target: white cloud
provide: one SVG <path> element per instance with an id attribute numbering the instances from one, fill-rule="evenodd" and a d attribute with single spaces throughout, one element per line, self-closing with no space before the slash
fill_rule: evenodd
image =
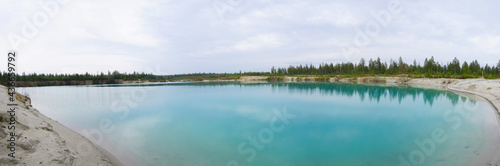
<path id="1" fill-rule="evenodd" d="M 56 28 L 61 32 L 69 34 L 69 37 L 79 37 L 96 39 L 101 40 L 138 46 L 154 47 L 158 45 L 158 40 L 148 33 L 143 16 L 143 14 L 148 6 L 149 6 L 145 0 L 134 1 L 112 0 L 107 1 L 76 1 L 69 5 L 58 24 Z"/>
<path id="2" fill-rule="evenodd" d="M 236 43 L 234 47 L 235 50 L 242 51 L 247 51 L 259 49 L 277 47 L 283 45 L 283 44 L 278 36 L 274 34 L 261 34 L 263 35 L 259 35 L 252 37 L 248 38 L 242 41 Z"/>
<path id="3" fill-rule="evenodd" d="M 341 54 L 340 47 L 341 43 L 352 43 L 357 28 L 362 27 L 373 19 L 370 13 L 382 10 L 387 8 L 387 1 L 356 1 L 324 0 L 304 1 L 298 0 L 258 1 L 245 1 L 224 14 L 225 19 L 221 20 L 213 7 L 213 1 L 193 1 L 113 0 L 101 1 L 95 0 L 81 1 L 71 0 L 55 17 L 51 18 L 47 26 L 41 29 L 38 35 L 22 47 L 20 63 L 26 72 L 76 72 L 102 70 L 122 70 L 127 71 L 140 70 L 143 65 L 158 65 L 168 69 L 158 74 L 166 74 L 200 72 L 231 72 L 256 70 L 267 71 L 273 66 L 286 67 L 291 64 L 317 64 L 324 62 L 359 61 L 360 56 L 366 59 L 380 57 L 384 60 L 401 56 L 406 60 L 416 59 L 422 62 L 425 57 L 433 56 L 440 61 L 450 61 L 456 56 L 462 61 L 469 61 L 477 58 L 481 64 L 498 62 L 500 27 L 500 22 L 496 21 L 500 14 L 495 7 L 500 5 L 498 1 L 432 1 L 428 0 L 414 1 L 402 1 L 404 8 L 402 13 L 393 17 L 391 22 L 362 52 L 347 59 Z M 26 0 L 16 1 L 9 0 L 0 2 L 0 20 L 3 24 L 0 28 L 0 49 L 6 51 L 10 49 L 10 45 L 5 37 L 10 32 L 21 33 L 22 17 L 31 17 L 35 12 L 42 11 L 37 2 Z M 102 57 L 111 63 L 95 62 L 92 58 Z M 5 59 L 0 58 L 0 64 L 6 64 Z"/>
<path id="4" fill-rule="evenodd" d="M 500 36 L 477 36 L 470 39 L 470 41 L 478 47 L 489 53 L 496 54 L 500 54 Z"/>

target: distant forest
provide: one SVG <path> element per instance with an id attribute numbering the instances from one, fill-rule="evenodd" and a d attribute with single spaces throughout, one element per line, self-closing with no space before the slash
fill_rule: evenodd
<path id="1" fill-rule="evenodd" d="M 316 66 L 311 64 L 307 65 L 290 66 L 286 68 L 280 67 L 276 68 L 272 67 L 270 72 L 256 72 L 216 73 L 199 73 L 171 75 L 156 75 L 149 73 L 140 72 L 126 73 L 121 73 L 117 71 L 97 74 L 54 74 L 22 73 L 17 75 L 16 80 L 19 81 L 91 81 L 95 84 L 103 83 L 117 83 L 120 81 L 134 81 L 139 80 L 156 82 L 163 81 L 174 81 L 185 80 L 194 81 L 223 79 L 228 80 L 237 79 L 242 76 L 294 76 L 311 75 L 332 77 L 337 75 L 341 75 L 350 77 L 367 76 L 389 76 L 406 75 L 413 78 L 478 78 L 483 77 L 489 79 L 500 78 L 500 59 L 496 66 L 481 66 L 476 60 L 469 63 L 465 61 L 462 63 L 456 58 L 446 64 L 441 64 L 435 61 L 433 57 L 429 59 L 426 58 L 422 66 L 414 60 L 411 64 L 405 63 L 400 56 L 399 61 L 382 62 L 380 58 L 367 60 L 368 62 L 362 57 L 358 64 L 349 62 L 343 63 L 323 63 Z M 0 72 L 0 82 L 5 86 L 10 79 L 7 72 Z"/>
<path id="2" fill-rule="evenodd" d="M 101 72 L 100 74 L 91 74 L 87 73 L 83 74 L 41 74 L 33 73 L 27 74 L 23 73 L 16 76 L 16 81 L 83 81 L 87 80 L 100 81 L 105 81 L 113 83 L 117 80 L 139 80 L 137 79 L 146 80 L 160 80 L 164 79 L 160 76 L 155 76 L 157 75 L 136 72 L 130 73 L 120 73 L 117 71 L 109 72 L 105 74 Z M 1 82 L 7 82 L 9 77 L 7 72 L 0 72 Z"/>
<path id="3" fill-rule="evenodd" d="M 211 80 L 224 79 L 228 80 L 233 79 L 237 79 L 241 76 L 270 76 L 270 72 L 266 72 L 224 73 L 196 73 L 190 74 L 168 75 L 155 75 L 151 73 L 138 72 L 128 73 L 121 73 L 117 71 L 109 72 L 109 70 L 106 74 L 101 72 L 100 74 L 91 74 L 87 73 L 83 74 L 41 74 L 35 73 L 25 74 L 27 73 L 18 74 L 15 81 L 27 82 L 25 81 L 38 82 L 45 82 L 58 81 L 69 82 L 64 85 L 77 84 L 75 83 L 71 83 L 71 81 L 90 81 L 94 84 L 102 84 L 100 83 L 111 84 L 119 83 L 122 81 L 137 81 L 139 80 L 153 82 L 175 81 L 184 80 L 194 81 Z M 3 85 L 7 85 L 9 80 L 9 74 L 6 72 L 0 72 L 0 83 Z M 49 85 L 54 85 L 50 83 L 51 84 L 42 83 L 44 84 L 37 84 L 42 86 Z"/>
<path id="4" fill-rule="evenodd" d="M 477 78 L 482 77 L 492 79 L 500 77 L 500 59 L 496 66 L 480 65 L 477 60 L 468 63 L 465 61 L 462 63 L 455 57 L 452 62 L 445 64 L 441 64 L 435 61 L 433 57 L 429 59 L 425 59 L 423 66 L 418 63 L 414 60 L 412 64 L 408 64 L 403 61 L 400 56 L 398 61 L 382 62 L 379 57 L 375 60 L 371 59 L 367 62 L 364 58 L 361 58 L 360 62 L 356 64 L 350 62 L 344 63 L 329 64 L 325 63 L 318 65 L 320 66 L 308 65 L 290 66 L 287 68 L 271 68 L 271 74 L 279 76 L 298 75 L 349 75 L 353 76 L 360 75 L 379 75 L 390 76 L 406 74 L 410 77 L 441 78 Z"/>

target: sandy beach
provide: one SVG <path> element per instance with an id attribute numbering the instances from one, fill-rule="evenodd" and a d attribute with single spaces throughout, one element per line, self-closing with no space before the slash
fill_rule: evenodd
<path id="1" fill-rule="evenodd" d="M 12 152 L 7 148 L 7 141 L 10 137 L 8 128 L 10 115 L 7 112 L 8 109 L 7 104 L 12 102 L 9 101 L 6 87 L 0 86 L 0 109 L 2 110 L 0 114 L 1 119 L 0 124 L 0 137 L 3 142 L 0 145 L 0 165 L 73 165 L 77 166 L 92 165 L 122 165 L 122 163 L 107 151 L 92 143 L 87 139 L 76 132 L 53 120 L 43 115 L 37 110 L 30 106 L 30 101 L 25 99 L 23 95 L 16 94 L 16 102 L 18 105 L 15 111 L 16 118 L 15 125 L 16 140 L 15 159 L 7 155 Z"/>
<path id="2" fill-rule="evenodd" d="M 500 108 L 500 80 L 498 79 L 493 80 L 481 79 L 467 79 L 463 80 L 455 79 L 413 79 L 408 81 L 408 85 L 415 87 L 427 88 L 440 89 L 448 90 L 456 93 L 465 95 L 475 99 L 484 101 L 490 104 L 494 111 L 491 116 L 495 117 L 497 122 L 497 126 L 490 126 L 490 129 L 495 130 L 499 132 L 500 122 L 500 113 L 498 108 Z M 500 165 L 500 153 L 499 144 L 500 140 L 498 137 L 498 133 L 488 133 L 486 146 L 482 153 L 488 154 L 493 157 L 489 158 L 485 156 L 478 156 L 478 160 L 474 161 L 475 165 L 487 165 L 496 166 Z"/>

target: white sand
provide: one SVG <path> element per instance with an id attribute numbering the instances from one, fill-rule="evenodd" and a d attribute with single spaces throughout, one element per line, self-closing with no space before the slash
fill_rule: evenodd
<path id="1" fill-rule="evenodd" d="M 500 165 L 500 141 L 498 137 L 499 128 L 500 124 L 499 108 L 500 104 L 500 80 L 498 79 L 493 80 L 479 79 L 413 79 L 408 81 L 409 85 L 423 88 L 444 89 L 452 91 L 461 94 L 465 94 L 484 101 L 488 102 L 492 107 L 495 112 L 492 112 L 492 116 L 496 118 L 497 122 L 497 126 L 489 126 L 492 131 L 496 131 L 496 133 L 488 133 L 485 139 L 486 143 L 483 153 L 489 154 L 484 156 L 478 156 L 478 160 L 474 161 L 475 165 Z"/>
<path id="2" fill-rule="evenodd" d="M 11 132 L 7 128 L 10 116 L 7 112 L 8 108 L 7 104 L 11 103 L 8 99 L 7 89 L 3 86 L 0 87 L 0 115 L 2 120 L 0 122 L 0 137 L 2 142 L 0 144 L 0 165 L 74 165 L 78 166 L 89 165 L 123 165 L 115 157 L 105 150 L 93 144 L 86 138 L 57 122 L 45 116 L 30 106 L 30 101 L 21 102 L 26 99 L 20 95 L 17 97 L 20 101 L 16 100 L 18 106 L 16 109 L 16 140 L 15 159 L 8 156 L 8 153 L 11 153 L 7 146 L 7 140 L 11 137 L 7 135 Z M 77 147 L 80 145 L 87 145 L 91 149 Z"/>

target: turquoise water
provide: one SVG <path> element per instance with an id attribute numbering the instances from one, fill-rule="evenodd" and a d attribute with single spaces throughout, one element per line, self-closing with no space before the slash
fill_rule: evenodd
<path id="1" fill-rule="evenodd" d="M 25 91 L 31 96 L 33 106 L 46 115 L 81 133 L 94 132 L 90 138 L 106 148 L 128 164 L 185 166 L 198 165 L 256 165 L 260 166 L 275 165 L 303 166 L 308 165 L 328 166 L 333 165 L 473 165 L 479 162 L 493 158 L 487 150 L 498 149 L 498 132 L 497 123 L 492 109 L 487 103 L 470 99 L 450 92 L 406 87 L 392 87 L 329 83 L 279 83 L 257 84 L 221 83 L 173 83 L 171 84 L 141 84 L 90 86 L 73 86 L 20 88 L 19 91 Z M 102 134 L 102 140 L 96 132 Z"/>

